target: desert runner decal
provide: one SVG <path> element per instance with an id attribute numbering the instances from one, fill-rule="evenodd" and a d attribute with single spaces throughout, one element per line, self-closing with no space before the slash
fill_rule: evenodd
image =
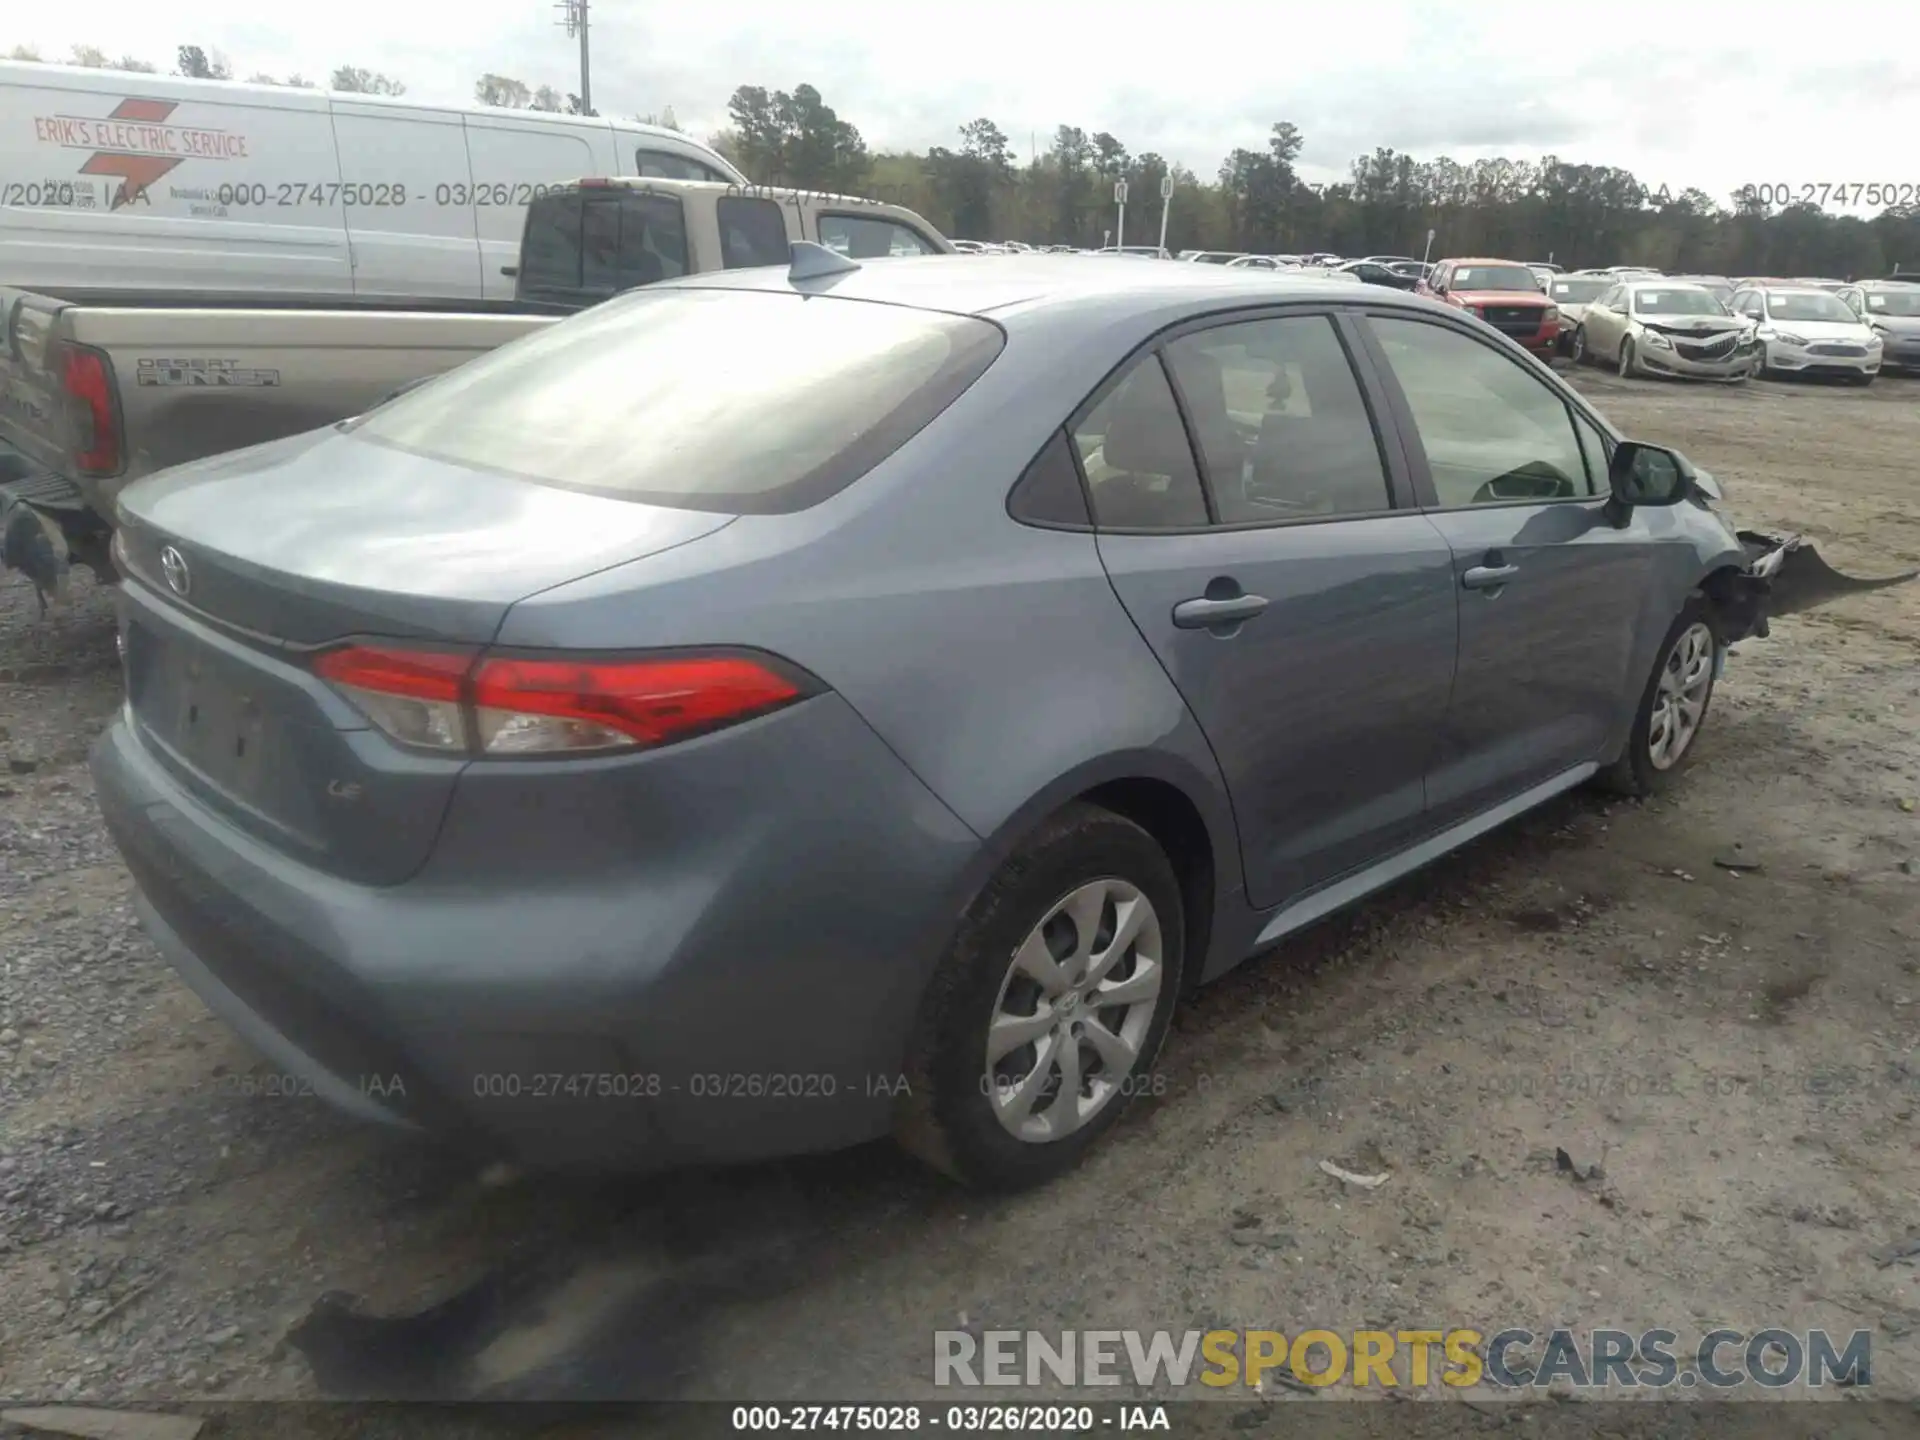
<path id="1" fill-rule="evenodd" d="M 228 387 L 275 387 L 281 384 L 280 370 L 272 368 L 244 367 L 234 359 L 214 358 L 171 359 L 142 357 L 136 364 L 136 384 L 141 386 L 172 387 L 219 386 Z"/>
<path id="2" fill-rule="evenodd" d="M 35 137 L 43 143 L 93 152 L 80 168 L 81 175 L 119 178 L 121 183 L 110 200 L 110 211 L 139 200 L 145 203 L 147 188 L 188 159 L 230 160 L 248 158 L 246 137 L 230 131 L 168 123 L 179 102 L 131 98 L 122 100 L 105 119 L 63 115 L 35 117 Z"/>

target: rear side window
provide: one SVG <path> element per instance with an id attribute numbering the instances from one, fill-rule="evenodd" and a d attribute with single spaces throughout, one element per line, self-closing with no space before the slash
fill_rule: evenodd
<path id="1" fill-rule="evenodd" d="M 727 269 L 788 264 L 789 239 L 783 215 L 775 202 L 760 198 L 729 196 L 717 200 L 716 215 L 720 231 L 723 267 Z"/>
<path id="2" fill-rule="evenodd" d="M 635 172 L 639 177 L 710 182 L 731 183 L 730 178 L 712 167 L 690 158 L 663 151 L 640 148 L 635 152 Z"/>
<path id="3" fill-rule="evenodd" d="M 581 232 L 581 192 L 559 191 L 534 199 L 529 206 L 523 236 L 520 263 L 520 280 L 526 289 L 577 289 L 580 284 Z"/>
<path id="4" fill-rule="evenodd" d="M 821 214 L 818 220 L 820 243 L 853 259 L 881 258 L 939 253 L 926 238 L 907 226 L 891 220 L 874 217 L 839 214 Z"/>
<path id="5" fill-rule="evenodd" d="M 1071 433 L 1085 475 L 1095 519 L 1102 528 L 1136 530 L 1184 529 L 1208 525 L 1210 518 L 1188 435 L 1159 357 L 1147 354 L 1103 397 Z"/>
<path id="6" fill-rule="evenodd" d="M 1005 340 L 998 326 L 974 317 L 790 293 L 672 288 L 631 294 L 505 345 L 369 413 L 353 433 L 424 456 L 551 485 L 677 508 L 736 514 L 788 513 L 819 502 L 867 473 L 954 402 L 997 357 Z"/>

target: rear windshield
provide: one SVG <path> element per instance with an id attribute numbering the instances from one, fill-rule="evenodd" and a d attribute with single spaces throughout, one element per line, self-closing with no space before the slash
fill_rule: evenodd
<path id="1" fill-rule="evenodd" d="M 1005 339 L 985 320 L 874 303 L 758 291 L 671 289 L 632 293 L 508 344 L 372 411 L 354 428 L 357 434 L 426 456 L 547 484 L 679 508 L 737 514 L 790 512 L 818 502 L 869 471 L 951 404 L 997 358 Z"/>

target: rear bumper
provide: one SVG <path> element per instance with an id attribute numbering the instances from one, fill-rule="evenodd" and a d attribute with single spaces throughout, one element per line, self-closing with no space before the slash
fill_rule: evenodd
<path id="1" fill-rule="evenodd" d="M 158 763 L 123 716 L 96 743 L 91 762 L 102 811 L 139 887 L 141 912 L 162 955 L 213 1010 L 287 1077 L 277 1092 L 312 1093 L 361 1118 L 425 1130 L 476 1150 L 546 1167 L 635 1170 L 838 1148 L 887 1133 L 908 1034 L 925 980 L 945 943 L 979 844 L 835 695 L 701 741 L 736 783 L 732 808 L 717 793 L 689 809 L 680 754 L 648 786 L 682 825 L 661 861 L 655 815 L 631 814 L 632 836 L 611 832 L 594 813 L 511 816 L 456 798 L 436 857 L 408 884 L 371 888 L 314 871 L 211 814 Z M 508 883 L 472 857 L 481 846 L 503 865 L 523 845 L 523 879 Z M 804 778 L 744 809 L 738 799 L 778 771 Z M 629 806 L 617 775 L 599 783 Z"/>

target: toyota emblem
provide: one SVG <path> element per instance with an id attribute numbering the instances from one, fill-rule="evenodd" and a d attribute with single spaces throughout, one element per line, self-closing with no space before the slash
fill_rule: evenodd
<path id="1" fill-rule="evenodd" d="M 182 598 L 190 593 L 192 580 L 189 566 L 183 554 L 175 546 L 167 545 L 160 551 L 160 562 L 163 574 L 171 590 Z"/>

